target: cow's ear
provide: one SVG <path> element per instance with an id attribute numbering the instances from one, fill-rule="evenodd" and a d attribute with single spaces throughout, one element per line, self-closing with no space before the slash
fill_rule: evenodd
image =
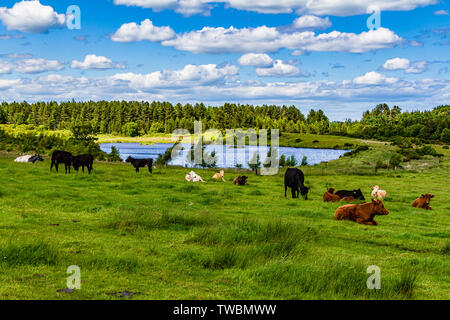
<path id="1" fill-rule="evenodd" d="M 435 196 L 436 195 L 431 195 L 431 198 L 434 198 Z"/>
<path id="2" fill-rule="evenodd" d="M 377 202 L 377 200 L 373 198 L 372 199 L 372 203 L 376 204 Z"/>
<path id="3" fill-rule="evenodd" d="M 423 194 L 420 196 L 423 198 L 426 196 Z"/>

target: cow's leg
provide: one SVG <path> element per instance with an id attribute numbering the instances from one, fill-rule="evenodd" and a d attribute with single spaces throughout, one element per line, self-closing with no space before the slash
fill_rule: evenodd
<path id="1" fill-rule="evenodd" d="M 296 192 L 294 188 L 291 188 L 292 198 L 294 198 L 295 200 L 296 196 Z"/>
<path id="2" fill-rule="evenodd" d="M 152 173 L 152 165 L 148 165 L 149 172 Z"/>
<path id="3" fill-rule="evenodd" d="M 285 184 L 285 199 L 287 196 L 287 187 Z"/>
<path id="4" fill-rule="evenodd" d="M 50 170 L 51 172 L 54 165 L 54 161 L 52 159 Z"/>
<path id="5" fill-rule="evenodd" d="M 82 167 L 82 171 L 84 174 L 84 164 Z"/>
<path id="6" fill-rule="evenodd" d="M 136 167 L 136 173 L 139 173 L 139 167 Z"/>
<path id="7" fill-rule="evenodd" d="M 300 192 L 297 188 L 296 193 L 296 197 L 299 198 L 299 194 Z"/>
<path id="8" fill-rule="evenodd" d="M 367 220 L 361 218 L 357 218 L 356 221 L 357 223 L 367 225 L 375 225 L 373 221 Z"/>
<path id="9" fill-rule="evenodd" d="M 58 171 L 59 163 L 57 162 L 56 161 L 55 166 L 56 171 L 58 174 Z"/>

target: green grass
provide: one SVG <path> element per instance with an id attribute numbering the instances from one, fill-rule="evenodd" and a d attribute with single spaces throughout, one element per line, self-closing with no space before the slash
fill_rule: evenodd
<path id="1" fill-rule="evenodd" d="M 370 151 L 349 159 L 345 158 L 322 165 L 302 169 L 306 174 L 306 184 L 311 187 L 309 200 L 284 198 L 283 175 L 265 177 L 249 175 L 249 186 L 237 187 L 230 182 L 238 173 L 234 170 L 226 170 L 227 183 L 212 181 L 212 171 L 196 170 L 208 183 L 192 184 L 183 180 L 188 168 L 157 168 L 152 176 L 146 171 L 136 174 L 129 164 L 95 163 L 93 175 L 55 173 L 49 171 L 49 161 L 35 165 L 13 163 L 13 158 L 0 157 L 0 299 L 450 299 L 450 267 L 449 250 L 450 210 L 448 153 L 441 164 L 414 167 L 411 171 L 380 171 L 376 176 L 365 162 L 371 162 L 387 148 L 382 144 Z M 333 214 L 340 203 L 322 203 L 322 196 L 327 186 L 338 188 L 360 188 L 368 199 L 373 185 L 378 185 L 389 192 L 385 204 L 391 214 L 377 218 L 378 227 L 333 220 Z M 82 287 L 73 293 L 56 292 L 66 287 L 66 268 L 76 264 L 81 267 Z M 374 264 L 381 268 L 381 290 L 368 290 L 366 268 Z M 412 200 L 424 192 L 433 192 L 432 211 L 419 210 L 411 207 Z M 112 293 L 126 291 L 139 293 L 131 297 L 121 298 Z"/>

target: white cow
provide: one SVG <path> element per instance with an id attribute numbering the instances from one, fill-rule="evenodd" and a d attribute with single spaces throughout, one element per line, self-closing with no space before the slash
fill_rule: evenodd
<path id="1" fill-rule="evenodd" d="M 387 196 L 387 192 L 384 190 L 380 190 L 380 187 L 378 186 L 374 186 L 371 195 L 374 200 L 376 198 L 380 200 L 386 197 Z"/>
<path id="2" fill-rule="evenodd" d="M 22 156 L 15 159 L 14 162 L 21 163 L 28 163 L 30 159 L 33 156 L 31 155 L 24 155 L 26 156 Z"/>
<path id="3" fill-rule="evenodd" d="M 205 182 L 202 178 L 193 171 L 192 171 L 186 175 L 185 179 L 189 182 Z"/>

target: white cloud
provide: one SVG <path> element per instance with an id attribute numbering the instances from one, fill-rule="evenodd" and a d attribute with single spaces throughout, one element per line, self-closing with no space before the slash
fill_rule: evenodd
<path id="1" fill-rule="evenodd" d="M 218 3 L 224 3 L 226 7 L 242 10 L 273 14 L 298 12 L 304 14 L 312 14 L 322 16 L 326 15 L 341 16 L 350 16 L 362 14 L 366 14 L 367 8 L 371 5 L 377 6 L 384 11 L 409 11 L 421 6 L 436 4 L 438 0 L 360 0 L 356 1 L 352 0 L 251 0 L 114 0 L 114 3 L 118 5 L 137 6 L 154 9 L 156 11 L 167 9 L 173 10 L 186 15 L 190 15 L 198 13 L 207 14 L 211 8 L 211 4 Z"/>
<path id="2" fill-rule="evenodd" d="M 188 51 L 194 53 L 229 53 L 233 52 L 246 53 L 254 53 L 275 52 L 283 48 L 306 51 L 356 52 L 354 53 L 360 53 L 379 49 L 392 47 L 400 43 L 402 39 L 390 30 L 385 28 L 380 28 L 376 30 L 365 31 L 360 34 L 333 31 L 329 33 L 316 34 L 310 31 L 286 33 L 282 32 L 275 28 L 264 26 L 254 28 L 222 28 L 204 27 L 203 29 L 189 32 L 179 35 L 170 40 L 162 41 L 162 45 L 167 46 L 172 46 L 179 50 Z"/>
<path id="3" fill-rule="evenodd" d="M 0 7 L 0 19 L 8 30 L 16 30 L 31 33 L 40 33 L 48 31 L 51 28 L 60 28 L 64 26 L 65 22 L 65 14 L 59 14 L 50 6 L 42 5 L 39 0 L 33 0 L 31 1 L 23 1 L 15 3 L 12 8 Z"/>
<path id="4" fill-rule="evenodd" d="M 0 74 L 8 74 L 12 72 L 13 68 L 12 64 L 6 61 L 1 61 L 0 59 Z"/>
<path id="5" fill-rule="evenodd" d="M 112 35 L 111 40 L 117 42 L 130 42 L 148 40 L 146 41 L 158 42 L 169 39 L 173 38 L 175 34 L 173 30 L 169 26 L 160 27 L 154 26 L 151 20 L 146 19 L 139 25 L 135 23 L 130 23 L 124 24 L 118 29 L 114 35 Z"/>
<path id="6" fill-rule="evenodd" d="M 299 29 L 325 29 L 332 26 L 332 24 L 328 17 L 326 18 L 321 18 L 316 16 L 310 15 L 304 15 L 294 20 L 293 24 L 292 24 L 294 28 Z"/>
<path id="7" fill-rule="evenodd" d="M 273 64 L 273 66 L 268 68 L 257 68 L 256 70 L 256 74 L 261 77 L 291 77 L 300 75 L 300 69 L 294 65 L 288 64 L 284 62 L 281 60 L 276 60 Z"/>
<path id="8" fill-rule="evenodd" d="M 18 60 L 14 61 L 15 67 L 15 71 L 22 73 L 40 73 L 50 71 L 56 71 L 61 70 L 65 67 L 65 63 L 54 60 L 48 60 L 40 58 L 33 58 L 31 59 Z"/>
<path id="9" fill-rule="evenodd" d="M 186 16 L 191 16 L 197 14 L 205 15 L 209 15 L 211 8 L 207 1 L 203 0 L 113 0 L 116 5 L 136 6 L 146 8 L 150 8 L 156 11 L 160 11 L 166 9 L 174 10 L 175 11 Z"/>
<path id="10" fill-rule="evenodd" d="M 365 75 L 354 78 L 353 81 L 355 84 L 370 85 L 391 84 L 395 83 L 399 80 L 398 78 L 388 77 L 382 74 L 375 72 L 367 72 Z"/>
<path id="11" fill-rule="evenodd" d="M 414 74 L 422 73 L 426 71 L 429 63 L 428 61 L 416 61 L 418 62 L 414 62 L 409 68 L 405 70 L 405 73 Z"/>
<path id="12" fill-rule="evenodd" d="M 154 88 L 167 88 L 193 86 L 198 86 L 219 83 L 224 83 L 229 77 L 237 74 L 239 70 L 236 66 L 228 65 L 222 67 L 218 67 L 214 64 L 209 64 L 207 65 L 186 65 L 182 70 L 164 70 L 146 74 L 124 73 L 115 75 L 110 78 L 113 80 L 117 80 L 129 82 L 130 87 L 137 89 Z"/>
<path id="13" fill-rule="evenodd" d="M 85 69 L 83 70 L 92 69 L 96 70 L 117 69 L 124 69 L 125 65 L 121 63 L 115 63 L 110 59 L 106 57 L 102 56 L 98 56 L 94 54 L 90 54 L 85 57 L 84 61 L 73 60 L 71 64 L 71 68 L 78 69 Z"/>
<path id="14" fill-rule="evenodd" d="M 395 58 L 389 59 L 382 65 L 383 69 L 388 70 L 394 70 L 407 69 L 410 65 L 410 60 L 405 58 L 397 58 L 399 57 Z"/>
<path id="15" fill-rule="evenodd" d="M 435 11 L 434 14 L 435 15 L 440 16 L 445 15 L 449 15 L 449 12 L 446 10 L 437 10 L 439 11 Z"/>
<path id="16" fill-rule="evenodd" d="M 261 53 L 250 53 L 242 56 L 238 59 L 239 64 L 243 66 L 266 67 L 268 67 L 273 65 L 273 60 L 269 55 Z"/>
<path id="17" fill-rule="evenodd" d="M 20 83 L 21 81 L 18 79 L 11 80 L 7 79 L 0 79 L 0 89 L 2 90 L 10 88 Z"/>

